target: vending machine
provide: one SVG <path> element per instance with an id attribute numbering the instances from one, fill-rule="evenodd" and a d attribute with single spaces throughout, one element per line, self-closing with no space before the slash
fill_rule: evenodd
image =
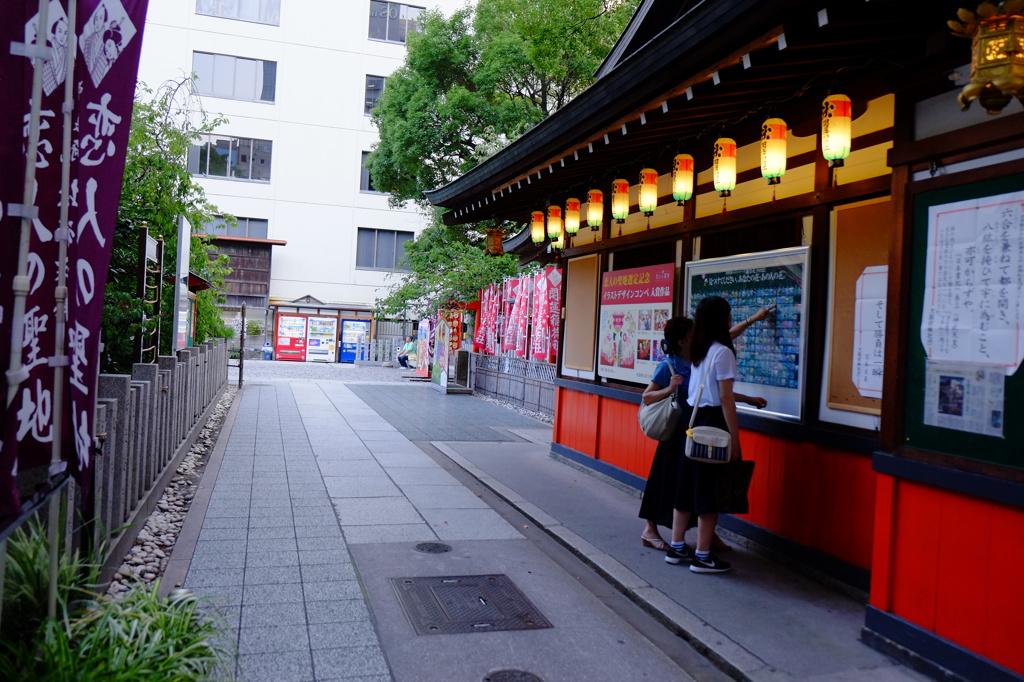
<path id="1" fill-rule="evenodd" d="M 306 362 L 336 362 L 338 327 L 338 319 L 333 317 L 327 317 L 309 316 L 308 321 L 308 326 L 306 350 Z"/>
<path id="2" fill-rule="evenodd" d="M 370 335 L 370 321 L 366 320 L 342 320 L 342 335 L 340 361 L 344 363 L 354 363 L 356 358 L 356 354 L 359 343 L 367 341 Z"/>
<path id="3" fill-rule="evenodd" d="M 275 359 L 282 360 L 305 361 L 306 355 L 307 317 L 297 315 L 277 315 L 277 321 Z"/>

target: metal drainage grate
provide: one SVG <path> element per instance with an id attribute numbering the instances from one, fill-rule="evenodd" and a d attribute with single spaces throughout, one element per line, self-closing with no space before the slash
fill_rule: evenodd
<path id="1" fill-rule="evenodd" d="M 438 542 L 425 542 L 418 544 L 414 547 L 415 551 L 426 553 L 444 553 L 452 551 L 452 547 L 446 544 Z"/>
<path id="2" fill-rule="evenodd" d="M 513 669 L 505 669 L 491 672 L 483 678 L 483 682 L 543 682 L 542 678 L 529 672 Z"/>
<path id="3" fill-rule="evenodd" d="M 450 634 L 543 629 L 553 627 L 539 611 L 505 574 L 494 575 L 396 578 L 391 580 L 404 610 L 417 634 Z"/>

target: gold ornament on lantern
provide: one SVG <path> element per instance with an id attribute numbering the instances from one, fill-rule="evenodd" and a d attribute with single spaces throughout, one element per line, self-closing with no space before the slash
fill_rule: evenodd
<path id="1" fill-rule="evenodd" d="M 673 198 L 677 201 L 678 206 L 684 205 L 686 201 L 692 198 L 694 181 L 694 159 L 692 155 L 688 154 L 679 154 L 674 157 L 672 177 Z"/>
<path id="2" fill-rule="evenodd" d="M 784 120 L 777 118 L 769 118 L 762 124 L 761 141 L 761 166 L 762 176 L 767 179 L 769 185 L 779 184 L 786 170 L 787 150 L 786 134 L 788 129 Z"/>
<path id="3" fill-rule="evenodd" d="M 1024 15 L 1024 0 L 1005 0 L 999 3 L 984 2 L 978 6 L 975 12 L 965 9 L 957 10 L 958 19 L 946 22 L 954 34 L 972 40 L 972 50 L 970 83 L 963 88 L 958 98 L 963 110 L 967 109 L 976 98 L 989 114 L 998 114 L 1015 96 L 1024 103 Z"/>
<path id="4" fill-rule="evenodd" d="M 531 238 L 534 244 L 541 244 L 545 238 L 545 223 L 543 211 L 533 211 L 531 215 L 532 219 L 531 226 Z"/>
<path id="5" fill-rule="evenodd" d="M 588 191 L 588 200 L 587 221 L 592 231 L 598 231 L 603 223 L 603 213 L 604 209 L 603 200 L 603 191 L 596 189 L 592 189 Z"/>
<path id="6" fill-rule="evenodd" d="M 714 188 L 723 198 L 731 196 L 731 191 L 736 187 L 736 141 L 730 138 L 720 138 L 715 142 L 713 160 L 713 176 Z"/>
<path id="7" fill-rule="evenodd" d="M 657 207 L 658 178 L 658 174 L 656 170 L 651 168 L 645 168 L 640 173 L 639 204 L 640 211 L 649 218 L 653 215 Z"/>
<path id="8" fill-rule="evenodd" d="M 831 167 L 842 167 L 844 159 L 849 156 L 851 149 L 852 123 L 852 102 L 848 96 L 840 94 L 826 96 L 822 106 L 822 151 L 824 158 L 828 160 Z"/>

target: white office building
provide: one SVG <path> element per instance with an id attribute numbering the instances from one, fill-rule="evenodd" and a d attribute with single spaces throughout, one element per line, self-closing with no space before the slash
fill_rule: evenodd
<path id="1" fill-rule="evenodd" d="M 228 284 L 228 311 L 247 304 L 249 318 L 266 319 L 272 326 L 275 313 L 365 320 L 402 251 L 402 245 L 425 227 L 418 209 L 390 210 L 386 195 L 374 191 L 361 162 L 378 137 L 369 115 L 389 76 L 404 61 L 406 36 L 423 7 L 376 0 L 182 0 L 149 4 L 139 77 L 151 87 L 194 72 L 206 112 L 225 116 L 229 121 L 190 154 L 189 167 L 215 205 L 238 218 L 238 226 L 209 225 L 205 230 L 217 236 L 222 253 L 228 253 L 234 271 Z M 462 5 L 464 0 L 430 0 L 448 14 Z"/>

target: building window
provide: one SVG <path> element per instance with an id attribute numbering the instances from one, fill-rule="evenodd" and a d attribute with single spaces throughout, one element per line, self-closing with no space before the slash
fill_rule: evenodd
<path id="1" fill-rule="evenodd" d="M 366 269 L 389 270 L 407 270 L 404 264 L 404 244 L 414 238 L 414 234 L 410 232 L 404 232 L 363 228 L 359 228 L 357 238 L 357 268 Z"/>
<path id="2" fill-rule="evenodd" d="M 189 148 L 189 172 L 194 175 L 266 182 L 270 181 L 271 169 L 272 141 L 246 138 L 239 138 L 217 135 L 203 135 L 201 143 Z"/>
<path id="3" fill-rule="evenodd" d="M 364 192 L 381 193 L 386 193 L 375 188 L 373 184 L 369 169 L 366 164 L 370 152 L 363 151 L 361 158 L 360 191 Z"/>
<path id="4" fill-rule="evenodd" d="M 395 2 L 389 2 L 378 0 L 371 0 L 370 5 L 369 38 L 379 40 L 404 43 L 409 32 L 418 30 L 416 19 L 425 8 L 407 5 Z"/>
<path id="5" fill-rule="evenodd" d="M 196 0 L 196 13 L 215 17 L 260 23 L 278 26 L 280 22 L 280 0 Z"/>
<path id="6" fill-rule="evenodd" d="M 193 52 L 193 68 L 198 92 L 203 95 L 256 102 L 274 102 L 276 93 L 276 62 L 243 58 L 202 52 Z"/>
<path id="7" fill-rule="evenodd" d="M 364 111 L 365 115 L 370 115 L 383 91 L 385 85 L 386 77 L 367 75 L 366 78 Z"/>
<path id="8" fill-rule="evenodd" d="M 241 217 L 236 217 L 237 225 L 228 225 L 223 216 L 215 216 L 212 220 L 198 228 L 199 232 L 215 237 L 238 237 L 260 239 L 268 239 L 269 220 L 261 219 Z"/>

